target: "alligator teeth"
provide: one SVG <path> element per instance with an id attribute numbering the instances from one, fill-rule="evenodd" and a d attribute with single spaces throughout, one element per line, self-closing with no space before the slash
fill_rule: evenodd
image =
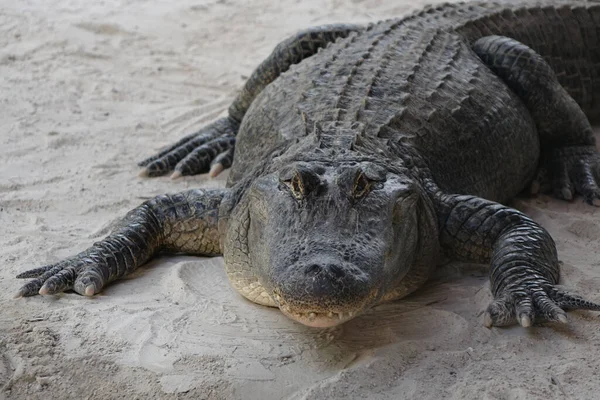
<path id="1" fill-rule="evenodd" d="M 341 312 L 337 314 L 339 315 L 338 316 L 339 320 L 342 320 L 343 318 L 343 313 Z"/>
<path id="2" fill-rule="evenodd" d="M 308 314 L 308 318 L 310 321 L 314 321 L 314 320 L 316 317 L 316 313 L 312 312 Z"/>
<path id="3" fill-rule="evenodd" d="M 328 316 L 329 318 L 333 318 L 334 314 L 334 313 L 330 311 L 328 314 Z"/>
<path id="4" fill-rule="evenodd" d="M 350 317 L 350 318 L 354 316 L 354 312 L 348 312 L 348 317 Z"/>

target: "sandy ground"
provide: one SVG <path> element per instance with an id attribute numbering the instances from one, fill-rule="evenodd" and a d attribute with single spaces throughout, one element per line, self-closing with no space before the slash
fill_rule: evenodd
<path id="1" fill-rule="evenodd" d="M 274 310 L 248 303 L 228 286 L 220 258 L 164 257 L 139 270 L 135 277 L 112 285 L 93 299 L 70 293 L 58 296 L 11 299 L 22 282 L 13 278 L 20 271 L 74 254 L 105 234 L 110 223 L 149 196 L 199 186 L 223 186 L 223 178 L 212 182 L 201 176 L 179 180 L 138 178 L 135 162 L 223 112 L 247 76 L 277 42 L 302 27 L 331 22 L 366 21 L 400 15 L 419 5 L 416 1 L 301 1 L 111 0 L 92 2 L 77 0 L 0 0 L 0 399 L 79 399 L 264 398 L 311 399 L 332 398 L 437 399 L 598 399 L 600 356 L 600 321 L 595 313 L 571 313 L 568 329 L 547 324 L 532 328 L 484 329 L 481 314 L 491 297 L 483 268 L 452 265 L 441 270 L 440 277 L 408 300 L 380 306 L 368 314 L 336 329 L 320 330 L 303 327 Z M 554 235 L 564 265 L 564 282 L 589 298 L 600 301 L 600 212 L 577 201 L 571 204 L 543 198 L 516 201 L 516 206 L 530 214 Z"/>

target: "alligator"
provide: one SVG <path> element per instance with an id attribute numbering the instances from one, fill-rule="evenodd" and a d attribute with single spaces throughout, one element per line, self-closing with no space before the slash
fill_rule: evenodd
<path id="1" fill-rule="evenodd" d="M 600 120 L 600 4 L 578 1 L 545 0 L 534 4 L 472 2 L 431 6 L 405 17 L 364 25 L 337 24 L 309 28 L 279 43 L 269 57 L 252 73 L 224 116 L 141 163 L 143 175 L 151 177 L 170 173 L 172 178 L 208 172 L 212 177 L 231 167 L 225 189 L 195 189 L 150 199 L 128 213 L 107 237 L 69 259 L 21 273 L 18 278 L 33 278 L 18 291 L 17 296 L 48 295 L 70 290 L 92 297 L 110 282 L 128 274 L 160 252 L 185 253 L 207 256 L 223 255 L 226 272 L 233 287 L 251 302 L 278 308 L 289 318 L 312 327 L 329 327 L 344 323 L 380 303 L 404 297 L 424 284 L 439 265 L 449 259 L 489 264 L 493 300 L 482 315 L 485 327 L 515 324 L 528 327 L 542 320 L 567 323 L 566 311 L 573 309 L 600 310 L 600 306 L 559 286 L 559 263 L 555 244 L 547 231 L 527 216 L 505 204 L 523 191 L 549 193 L 568 202 L 579 196 L 590 205 L 600 206 L 600 163 L 591 124 Z"/>

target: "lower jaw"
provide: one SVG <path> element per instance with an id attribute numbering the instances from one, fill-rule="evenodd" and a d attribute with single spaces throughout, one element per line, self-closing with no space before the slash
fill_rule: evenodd
<path id="1" fill-rule="evenodd" d="M 359 313 L 355 312 L 311 312 L 305 313 L 295 312 L 284 306 L 285 307 L 280 307 L 281 312 L 291 319 L 307 326 L 321 328 L 327 328 L 336 326 L 346 322 L 354 318 Z"/>

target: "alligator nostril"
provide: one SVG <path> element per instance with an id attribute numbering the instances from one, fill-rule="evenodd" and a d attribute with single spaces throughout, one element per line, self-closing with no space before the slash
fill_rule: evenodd
<path id="1" fill-rule="evenodd" d="M 323 276 L 328 276 L 337 278 L 341 278 L 345 276 L 345 273 L 341 267 L 335 264 L 323 264 L 325 265 L 317 264 L 311 264 L 306 267 L 305 271 L 306 275 L 311 276 L 315 276 L 319 275 L 323 273 L 326 274 Z"/>
<path id="2" fill-rule="evenodd" d="M 328 267 L 329 270 L 335 277 L 340 278 L 344 276 L 345 274 L 343 270 L 338 266 L 333 264 L 329 264 Z"/>
<path id="3" fill-rule="evenodd" d="M 308 266 L 305 271 L 307 275 L 311 275 L 312 276 L 316 275 L 321 272 L 321 266 L 320 266 L 317 264 L 312 264 Z"/>

